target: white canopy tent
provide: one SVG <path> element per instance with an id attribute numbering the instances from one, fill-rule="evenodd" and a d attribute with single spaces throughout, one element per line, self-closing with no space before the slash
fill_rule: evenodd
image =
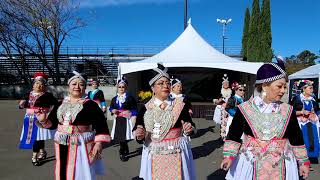
<path id="1" fill-rule="evenodd" d="M 190 67 L 213 68 L 231 70 L 236 71 L 243 72 L 251 74 L 256 74 L 257 70 L 263 63 L 258 63 L 246 62 L 235 59 L 225 55 L 221 53 L 214 48 L 203 39 L 196 31 L 190 23 L 185 30 L 172 44 L 165 49 L 159 53 L 149 58 L 140 61 L 128 63 L 119 63 L 119 70 L 121 74 L 125 74 L 151 69 L 157 67 L 157 63 L 161 62 L 166 67 Z"/>
<path id="2" fill-rule="evenodd" d="M 293 74 L 289 75 L 289 77 L 288 77 L 291 81 L 291 79 L 295 79 L 312 78 L 319 78 L 320 72 L 320 64 L 317 64 L 301 70 Z"/>
<path id="3" fill-rule="evenodd" d="M 320 64 L 317 64 L 301 70 L 295 73 L 288 76 L 288 77 L 290 81 L 289 87 L 290 85 L 289 91 L 291 91 L 289 95 L 290 95 L 290 99 L 294 93 L 295 94 L 296 94 L 293 85 L 295 80 L 304 79 L 311 79 L 315 80 L 318 84 L 313 86 L 317 87 L 319 88 L 314 88 L 315 93 L 318 93 L 318 98 L 320 98 L 320 93 L 319 89 L 320 85 Z"/>
<path id="4" fill-rule="evenodd" d="M 228 70 L 235 71 L 235 73 L 228 73 L 234 77 L 228 80 L 233 80 L 236 78 L 241 79 L 245 82 L 250 82 L 247 84 L 253 84 L 255 78 L 254 77 L 258 69 L 263 63 L 254 63 L 241 61 L 222 54 L 205 41 L 197 32 L 189 22 L 188 26 L 182 34 L 169 46 L 159 53 L 149 58 L 139 61 L 127 63 L 119 63 L 119 74 L 126 76 L 130 84 L 128 90 L 133 94 L 142 89 L 146 83 L 147 85 L 145 70 L 149 70 L 157 67 L 157 63 L 162 63 L 165 67 L 169 67 L 170 74 L 182 78 L 186 90 L 189 90 L 188 95 L 197 101 L 202 101 L 203 97 L 207 101 L 214 96 L 219 95 L 216 93 L 220 92 L 220 88 L 215 88 L 222 85 L 220 83 L 222 75 L 221 73 L 227 73 L 220 70 Z M 204 82 L 206 87 L 211 92 L 210 96 L 199 93 L 196 89 L 200 86 L 202 87 Z M 248 94 L 251 93 L 249 88 Z M 238 72 L 245 72 L 241 74 Z"/>

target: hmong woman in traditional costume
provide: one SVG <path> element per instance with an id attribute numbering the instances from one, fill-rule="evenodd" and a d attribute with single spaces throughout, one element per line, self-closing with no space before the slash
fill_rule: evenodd
<path id="1" fill-rule="evenodd" d="M 169 97 L 173 100 L 177 98 L 181 98 L 185 104 L 185 105 L 189 110 L 190 115 L 191 117 L 193 113 L 192 111 L 192 107 L 191 103 L 185 94 L 182 94 L 183 87 L 182 83 L 179 79 L 175 78 L 176 79 L 172 79 L 170 80 L 171 86 L 171 91 L 169 95 Z"/>
<path id="2" fill-rule="evenodd" d="M 284 63 L 268 63 L 261 66 L 257 73 L 256 88 L 257 96 L 254 96 L 249 100 L 239 105 L 234 117 L 227 137 L 224 145 L 223 154 L 224 158 L 221 164 L 221 168 L 225 170 L 230 169 L 226 177 L 229 180 L 247 180 L 251 179 L 266 180 L 274 179 L 287 180 L 299 180 L 297 161 L 298 163 L 300 175 L 305 178 L 308 176 L 310 163 L 308 159 L 307 154 L 302 135 L 293 107 L 280 101 L 286 90 L 286 73 L 284 70 Z M 244 132 L 244 140 L 240 138 Z"/>
<path id="3" fill-rule="evenodd" d="M 97 104 L 93 101 L 84 98 L 85 96 L 86 80 L 82 75 L 74 71 L 68 81 L 69 89 L 69 96 L 64 99 L 61 105 L 57 106 L 52 111 L 40 110 L 36 113 L 41 125 L 45 128 L 58 128 L 54 138 L 55 142 L 56 165 L 55 170 L 55 179 L 57 180 L 66 179 L 74 180 L 72 179 L 80 180 L 78 179 L 88 180 L 95 179 L 96 174 L 103 175 L 104 171 L 103 163 L 101 157 L 103 143 L 110 142 L 110 137 L 108 127 L 103 113 Z"/>
<path id="4" fill-rule="evenodd" d="M 117 81 L 117 85 L 118 91 L 117 95 L 112 99 L 109 110 L 115 117 L 111 134 L 112 139 L 116 142 L 119 143 L 120 147 L 119 153 L 121 161 L 127 161 L 128 159 L 127 155 L 129 154 L 129 149 L 127 141 L 135 138 L 134 137 L 132 131 L 134 125 L 136 120 L 137 112 L 137 104 L 135 98 L 126 92 L 127 87 L 129 82 L 123 77 Z"/>
<path id="5" fill-rule="evenodd" d="M 105 100 L 103 91 L 99 89 L 99 86 L 100 84 L 98 80 L 93 80 L 92 82 L 92 86 L 93 90 L 88 92 L 88 98 L 96 102 L 105 114 L 106 110 L 106 105 L 107 105 Z"/>
<path id="6" fill-rule="evenodd" d="M 194 134 L 195 126 L 188 111 L 190 111 L 181 98 L 177 98 L 173 100 L 169 98 L 170 86 L 169 76 L 166 68 L 159 64 L 158 68 L 154 69 L 156 74 L 149 82 L 154 95 L 149 102 L 146 103 L 139 112 L 135 128 L 135 133 L 137 141 L 144 144 L 143 147 L 141 162 L 140 174 L 139 176 L 145 180 L 166 179 L 177 179 L 192 180 L 196 179 L 192 153 L 189 143 L 189 135 Z"/>
<path id="7" fill-rule="evenodd" d="M 52 139 L 56 130 L 50 130 L 41 128 L 36 125 L 37 119 L 34 113 L 34 111 L 40 107 L 44 108 L 49 109 L 55 105 L 56 105 L 57 101 L 51 93 L 45 91 L 45 86 L 48 76 L 43 73 L 39 72 L 35 73 L 32 91 L 26 95 L 25 99 L 20 101 L 19 105 L 19 109 L 26 108 L 26 113 L 24 118 L 24 122 L 20 139 L 20 149 L 33 149 L 32 161 L 33 165 L 37 166 L 41 165 L 40 161 L 46 158 L 47 154 L 45 150 L 45 140 Z"/>
<path id="8" fill-rule="evenodd" d="M 224 115 L 227 113 L 224 113 L 225 109 L 226 103 L 231 96 L 232 95 L 232 91 L 230 87 L 229 88 L 229 83 L 227 74 L 224 74 L 222 83 L 221 92 L 219 99 L 214 99 L 214 102 L 216 105 L 214 113 L 213 120 L 214 120 L 216 124 L 220 124 L 221 126 L 222 118 L 226 116 Z"/>
<path id="9" fill-rule="evenodd" d="M 300 127 L 302 130 L 303 137 L 307 150 L 309 159 L 312 164 L 318 164 L 319 150 L 319 119 L 318 115 L 320 114 L 319 106 L 313 94 L 313 81 L 307 80 L 300 80 L 298 85 L 302 90 L 304 92 L 292 98 L 291 104 L 296 111 L 296 113 Z"/>
<path id="10" fill-rule="evenodd" d="M 244 97 L 246 84 L 240 84 L 236 82 L 233 83 L 232 84 L 232 90 L 234 90 L 235 94 L 231 97 L 228 100 L 225 109 L 226 112 L 223 112 L 220 134 L 224 141 L 229 131 L 229 128 L 232 122 L 232 120 L 237 110 L 238 106 L 244 102 Z"/>

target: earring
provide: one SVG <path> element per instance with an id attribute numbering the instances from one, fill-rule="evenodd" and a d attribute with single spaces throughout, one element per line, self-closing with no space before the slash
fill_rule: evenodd
<path id="1" fill-rule="evenodd" d="M 264 99 L 267 95 L 266 91 L 262 90 L 261 95 L 262 95 L 262 99 Z"/>

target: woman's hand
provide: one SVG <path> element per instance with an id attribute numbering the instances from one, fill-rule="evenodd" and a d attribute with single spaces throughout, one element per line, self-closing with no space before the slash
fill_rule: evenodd
<path id="1" fill-rule="evenodd" d="M 112 112 L 113 114 L 118 115 L 119 113 L 120 112 L 116 109 L 113 109 Z"/>
<path id="2" fill-rule="evenodd" d="M 36 115 L 37 119 L 40 123 L 46 122 L 47 121 L 48 113 L 47 111 L 40 109 L 38 109 L 34 111 L 35 115 Z"/>
<path id="3" fill-rule="evenodd" d="M 19 108 L 22 109 L 24 108 L 26 104 L 26 100 L 21 100 L 19 103 Z"/>
<path id="4" fill-rule="evenodd" d="M 226 171 L 229 169 L 232 163 L 232 159 L 227 157 L 228 158 L 224 158 L 221 164 L 220 168 Z"/>
<path id="5" fill-rule="evenodd" d="M 94 146 L 91 152 L 91 155 L 94 156 L 95 160 L 101 159 L 102 158 L 101 153 L 102 155 L 102 143 L 100 142 L 96 142 L 94 145 Z"/>
<path id="6" fill-rule="evenodd" d="M 302 164 L 299 168 L 299 174 L 304 178 L 302 179 L 306 179 L 309 175 L 309 166 L 303 165 Z"/>
<path id="7" fill-rule="evenodd" d="M 145 129 L 142 127 L 144 126 L 138 125 L 136 130 L 135 131 L 135 135 L 137 139 L 137 140 L 141 140 L 144 139 L 145 135 Z"/>
<path id="8" fill-rule="evenodd" d="M 131 111 L 127 110 L 125 112 L 124 110 L 121 114 L 125 117 L 131 117 L 132 115 Z"/>
<path id="9" fill-rule="evenodd" d="M 184 122 L 182 119 L 181 121 L 183 130 L 186 135 L 187 133 L 187 135 L 192 133 L 193 129 L 193 128 L 190 122 Z"/>
<path id="10" fill-rule="evenodd" d="M 310 113 L 309 118 L 310 119 L 313 121 L 318 121 L 319 120 L 318 116 L 314 113 Z"/>

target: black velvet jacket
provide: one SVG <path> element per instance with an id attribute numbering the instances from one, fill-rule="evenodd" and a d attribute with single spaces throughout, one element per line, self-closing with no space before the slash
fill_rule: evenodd
<path id="1" fill-rule="evenodd" d="M 300 98 L 300 95 L 296 95 L 298 96 L 294 96 L 291 101 L 290 103 L 296 111 L 301 111 L 303 108 L 303 104 Z M 315 97 L 315 101 L 312 101 L 313 107 L 316 114 L 320 114 L 319 109 L 319 103 L 318 105 L 317 100 Z"/>
<path id="2" fill-rule="evenodd" d="M 117 98 L 117 96 L 113 97 L 111 102 L 110 105 L 109 111 L 112 112 L 113 109 L 122 110 L 127 110 L 131 111 L 132 115 L 132 116 L 136 116 L 137 114 L 137 103 L 134 97 L 129 94 L 128 93 L 124 103 L 122 104 L 121 109 L 118 103 L 116 102 Z"/>
<path id="3" fill-rule="evenodd" d="M 95 94 L 96 95 L 94 95 L 92 100 L 99 100 L 101 102 L 105 102 L 105 100 L 104 96 L 103 91 L 99 89 Z M 88 98 L 90 99 L 92 91 L 89 91 L 88 94 Z"/>
<path id="4" fill-rule="evenodd" d="M 103 134 L 108 134 L 109 136 L 109 131 L 107 123 L 104 114 L 99 107 L 94 101 L 90 100 L 86 100 L 83 105 L 83 109 L 77 114 L 76 118 L 72 123 L 71 125 L 83 125 L 87 126 L 92 125 L 92 128 L 96 131 L 96 135 Z M 55 107 L 49 115 L 48 118 L 52 123 L 52 125 L 50 129 L 54 129 L 57 128 L 58 124 L 62 124 L 58 121 L 57 112 L 57 111 L 61 103 L 59 105 Z"/>
<path id="5" fill-rule="evenodd" d="M 252 130 L 249 125 L 247 121 L 241 111 L 238 108 L 230 126 L 229 132 L 226 139 L 241 143 L 242 143 L 241 137 L 243 133 L 250 136 L 254 137 Z M 289 141 L 291 145 L 296 146 L 304 145 L 304 142 L 301 130 L 300 129 L 297 119 L 295 111 L 293 111 L 291 115 L 290 119 L 284 134 L 282 138 L 287 138 Z"/>
<path id="6" fill-rule="evenodd" d="M 50 106 L 55 105 L 57 105 L 58 102 L 57 99 L 53 96 L 54 95 L 48 92 L 44 92 L 44 94 L 43 94 L 39 97 L 35 101 L 33 106 L 35 107 L 50 108 Z M 24 100 L 26 100 L 26 103 L 24 108 L 30 108 L 29 99 L 30 92 L 29 94 L 28 92 L 25 96 Z"/>

